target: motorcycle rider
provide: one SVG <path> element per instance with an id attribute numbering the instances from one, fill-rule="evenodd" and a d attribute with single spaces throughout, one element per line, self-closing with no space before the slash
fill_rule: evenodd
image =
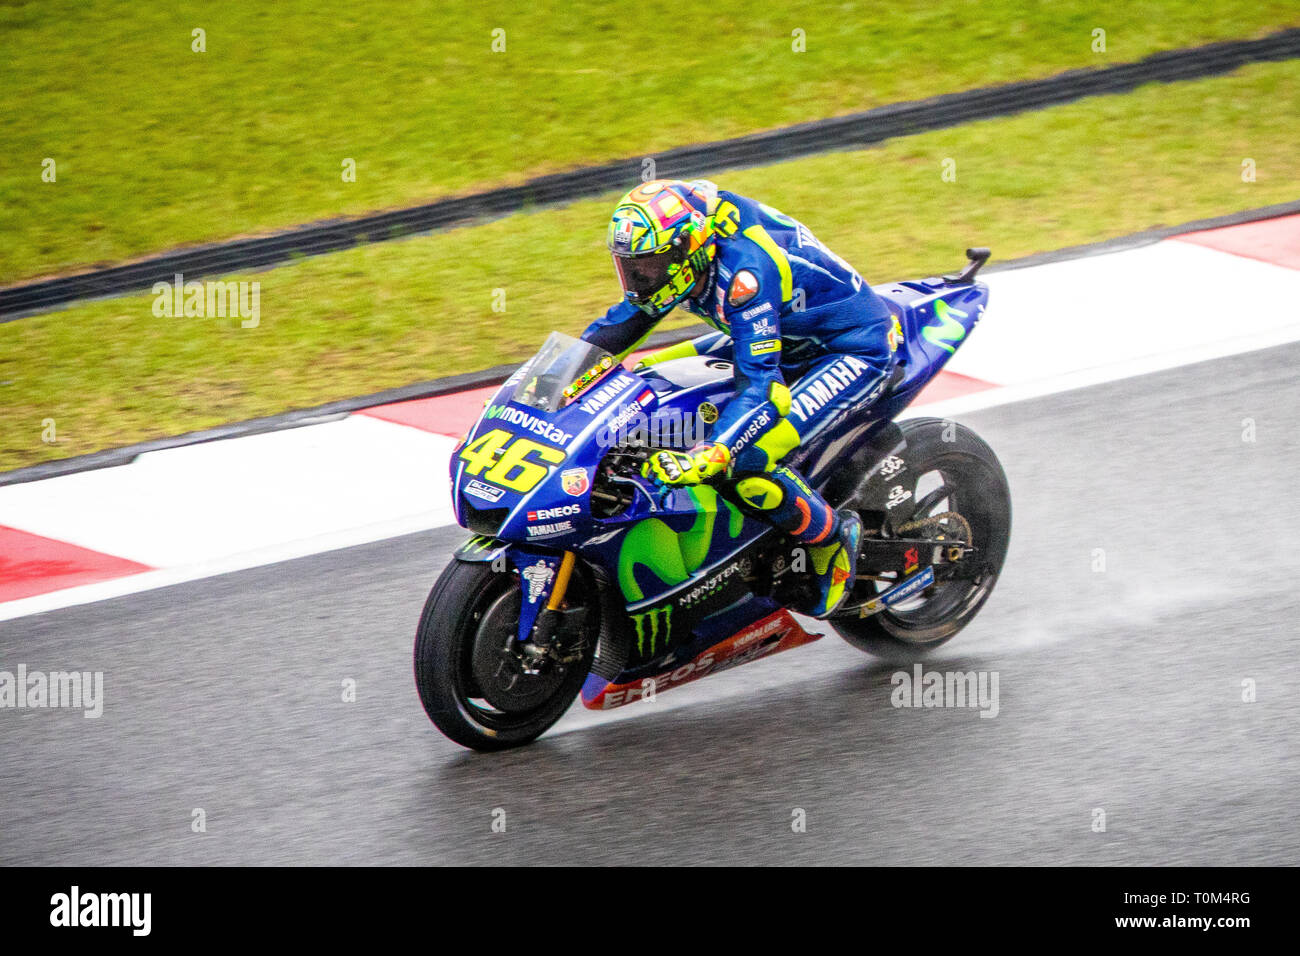
<path id="1" fill-rule="evenodd" d="M 719 331 L 646 355 L 638 367 L 691 355 L 712 355 L 733 362 L 736 392 L 705 439 L 686 452 L 659 450 L 643 469 L 665 485 L 725 482 L 748 508 L 805 545 L 820 590 L 813 616 L 826 617 L 838 607 L 851 587 L 861 533 L 861 519 L 849 509 L 836 513 L 799 473 L 781 461 L 795 449 L 879 398 L 892 367 L 899 329 L 887 306 L 849 264 L 822 245 L 802 223 L 754 200 L 717 188 L 713 183 L 654 180 L 635 187 L 619 201 L 608 228 L 608 244 L 625 297 L 586 329 L 582 338 L 621 358 L 634 349 L 666 314 L 680 304 Z"/>

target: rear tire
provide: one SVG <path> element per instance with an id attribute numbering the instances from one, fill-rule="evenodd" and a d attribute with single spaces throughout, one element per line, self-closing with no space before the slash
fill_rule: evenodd
<path id="1" fill-rule="evenodd" d="M 925 514 L 892 516 L 897 526 L 941 509 L 958 511 L 970 523 L 975 554 L 964 557 L 961 563 L 975 561 L 976 576 L 943 581 L 925 590 L 923 598 L 909 600 L 865 618 L 857 617 L 857 610 L 829 622 L 848 643 L 870 654 L 895 662 L 910 662 L 918 659 L 950 640 L 973 619 L 988 598 L 1000 574 L 1008 546 L 1011 523 L 1010 491 L 1003 468 L 992 450 L 977 434 L 962 425 L 929 417 L 898 423 L 907 441 L 906 455 L 914 507 L 923 498 L 916 483 L 924 476 L 938 473 L 943 484 L 951 488 L 951 496 L 936 502 Z M 944 430 L 952 428 L 951 441 L 944 441 Z M 855 598 L 871 596 L 855 591 Z"/>
<path id="2" fill-rule="evenodd" d="M 588 642 L 582 659 L 568 665 L 555 665 L 546 676 L 517 678 L 513 686 L 489 684 L 499 651 L 515 640 L 521 591 L 517 572 L 495 572 L 488 563 L 470 563 L 452 560 L 432 589 L 419 622 L 414 651 L 414 670 L 419 697 L 430 719 L 448 738 L 465 747 L 483 751 L 495 751 L 528 744 L 552 726 L 566 712 L 584 682 L 594 657 L 598 608 L 593 600 L 588 616 Z M 593 594 L 576 570 L 568 592 L 574 599 Z"/>

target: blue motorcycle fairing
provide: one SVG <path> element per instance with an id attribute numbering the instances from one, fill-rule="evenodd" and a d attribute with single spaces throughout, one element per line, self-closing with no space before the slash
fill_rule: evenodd
<path id="1" fill-rule="evenodd" d="M 786 459 L 790 465 L 801 471 L 813 486 L 820 489 L 852 450 L 874 439 L 880 429 L 896 418 L 937 374 L 973 330 L 988 304 L 989 287 L 980 281 L 970 285 L 949 286 L 941 278 L 873 287 L 897 318 L 904 333 L 895 362 L 894 383 L 863 417 L 850 417 L 828 429 L 807 447 L 800 448 Z"/>
<path id="2" fill-rule="evenodd" d="M 490 536 L 474 534 L 453 553 L 454 560 L 470 563 L 491 563 L 506 552 L 510 544 Z"/>
<path id="3" fill-rule="evenodd" d="M 654 676 L 690 661 L 714 645 L 778 610 L 780 606 L 769 597 L 747 594 L 729 605 L 696 619 L 685 643 L 670 644 L 665 652 L 655 655 L 632 658 L 613 679 L 608 679 L 593 672 L 588 674 L 581 691 L 584 702 L 588 703 L 596 698 L 609 686 L 628 683 Z"/>
<path id="4" fill-rule="evenodd" d="M 547 476 L 524 494 L 492 484 L 481 475 L 469 475 L 459 454 L 452 456 L 451 473 L 458 522 L 476 531 L 466 506 L 496 522 L 456 553 L 459 560 L 490 560 L 506 552 L 521 575 L 524 605 L 530 604 L 522 571 L 540 562 L 550 572 L 564 550 L 574 550 L 616 582 L 633 631 L 633 652 L 621 678 L 662 668 L 665 661 L 683 659 L 738 621 L 741 628 L 773 610 L 761 600 L 738 597 L 720 610 L 713 606 L 681 607 L 682 598 L 742 558 L 771 528 L 721 502 L 709 485 L 666 489 L 636 474 L 621 478 L 634 492 L 632 503 L 621 514 L 601 520 L 590 513 L 590 492 L 597 468 L 609 446 L 609 425 L 640 415 L 662 443 L 686 448 L 700 438 L 693 432 L 707 403 L 719 412 L 734 393 L 730 362 L 704 356 L 673 360 L 635 374 L 616 365 L 582 393 L 598 400 L 580 399 L 551 414 L 511 403 L 515 380 L 502 386 L 466 441 L 471 441 L 495 427 L 542 443 L 544 434 L 564 436 L 562 462 L 548 464 Z M 786 459 L 819 488 L 827 486 L 850 455 L 873 457 L 873 471 L 859 481 L 865 487 L 891 449 L 904 453 L 888 440 L 890 423 L 939 371 L 979 321 L 989 298 L 986 284 L 950 285 L 936 278 L 874 287 L 898 320 L 903 332 L 893 384 L 867 414 L 838 423 Z M 526 625 L 521 620 L 520 637 L 527 635 L 545 597 L 540 593 Z M 660 637 L 664 609 L 682 619 Z M 487 485 L 496 500 L 475 499 L 475 481 Z M 693 537 L 679 558 L 665 544 Z M 656 569 L 643 557 L 666 552 L 670 560 Z M 873 501 L 888 490 L 883 481 L 867 488 Z M 647 653 L 635 654 L 638 638 Z"/>
<path id="5" fill-rule="evenodd" d="M 876 290 L 899 319 L 904 333 L 899 359 L 905 370 L 904 378 L 894 387 L 884 403 L 887 417 L 892 418 L 902 411 L 938 373 L 976 326 L 988 305 L 989 289 L 983 282 L 953 287 L 938 278 L 892 284 Z"/>
<path id="6" fill-rule="evenodd" d="M 551 414 L 512 402 L 516 379 L 504 382 L 449 463 L 454 509 L 458 523 L 478 533 L 508 541 L 544 542 L 546 546 L 566 550 L 581 533 L 578 528 L 581 517 L 589 512 L 587 492 L 606 443 L 589 441 L 618 417 L 614 410 L 631 417 L 654 405 L 656 395 L 639 377 L 617 365 L 593 382 L 573 403 Z M 521 437 L 564 457 L 558 461 L 546 462 L 546 476 L 523 492 L 491 479 L 488 468 L 475 468 L 467 459 L 467 448 L 496 428 L 510 435 L 507 446 Z M 527 459 L 531 465 L 544 464 L 536 459 Z"/>
<path id="7" fill-rule="evenodd" d="M 517 639 L 522 642 L 529 639 L 539 614 L 546 604 L 554 584 L 561 560 L 559 556 L 529 549 L 523 546 L 514 546 L 509 551 L 510 559 L 519 573 L 521 589 L 521 610 L 518 624 Z"/>

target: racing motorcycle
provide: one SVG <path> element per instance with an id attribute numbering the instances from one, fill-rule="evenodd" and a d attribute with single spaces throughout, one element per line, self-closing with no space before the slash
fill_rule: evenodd
<path id="1" fill-rule="evenodd" d="M 667 488 L 642 475 L 642 464 L 659 448 L 686 449 L 705 436 L 734 390 L 731 363 L 705 356 L 677 359 L 632 372 L 599 347 L 555 332 L 502 386 L 449 461 L 457 522 L 472 533 L 432 587 L 418 626 L 413 661 L 418 692 L 429 717 L 446 736 L 470 749 L 497 750 L 529 743 L 557 722 L 578 695 L 589 709 L 623 706 L 730 668 L 810 643 L 824 635 L 791 613 L 813 607 L 816 583 L 803 546 L 757 517 L 725 489 L 707 484 Z M 894 315 L 898 362 L 880 400 L 858 417 L 851 416 L 787 458 L 835 508 L 854 508 L 862 517 L 864 530 L 852 591 L 826 624 L 856 648 L 897 661 L 918 657 L 949 640 L 973 618 L 993 591 L 1007 551 L 1011 515 L 1009 489 L 1002 467 L 987 444 L 964 425 L 929 417 L 894 421 L 964 342 L 986 308 L 989 288 L 975 277 L 990 252 L 967 249 L 968 264 L 957 274 L 876 287 Z"/>

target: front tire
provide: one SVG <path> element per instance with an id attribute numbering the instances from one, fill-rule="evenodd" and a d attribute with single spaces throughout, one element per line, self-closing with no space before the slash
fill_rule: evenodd
<path id="1" fill-rule="evenodd" d="M 957 511 L 970 523 L 975 554 L 964 557 L 956 567 L 972 561 L 964 570 L 965 576 L 938 582 L 918 597 L 861 619 L 855 610 L 841 617 L 832 617 L 829 622 L 846 641 L 861 650 L 890 661 L 907 662 L 917 660 L 953 638 L 975 616 L 990 595 L 999 576 L 1008 547 L 1011 522 L 1010 492 L 1003 468 L 991 448 L 971 429 L 942 419 L 925 418 L 898 423 L 907 441 L 906 455 L 913 513 L 891 517 L 897 525 L 945 511 Z M 855 592 L 855 597 L 870 598 L 875 594 Z M 887 586 L 867 584 L 871 588 Z"/>
<path id="2" fill-rule="evenodd" d="M 594 619 L 598 616 L 594 601 L 589 603 L 587 643 L 581 659 L 568 665 L 552 664 L 544 675 L 519 676 L 506 672 L 502 652 L 515 645 L 521 594 L 517 571 L 495 572 L 489 563 L 470 563 L 452 560 L 432 589 L 419 622 L 414 651 L 414 670 L 419 697 L 430 719 L 448 738 L 465 747 L 483 751 L 495 751 L 528 744 L 552 726 L 565 713 L 587 677 L 595 651 Z M 591 593 L 576 570 L 570 582 L 569 603 Z"/>

